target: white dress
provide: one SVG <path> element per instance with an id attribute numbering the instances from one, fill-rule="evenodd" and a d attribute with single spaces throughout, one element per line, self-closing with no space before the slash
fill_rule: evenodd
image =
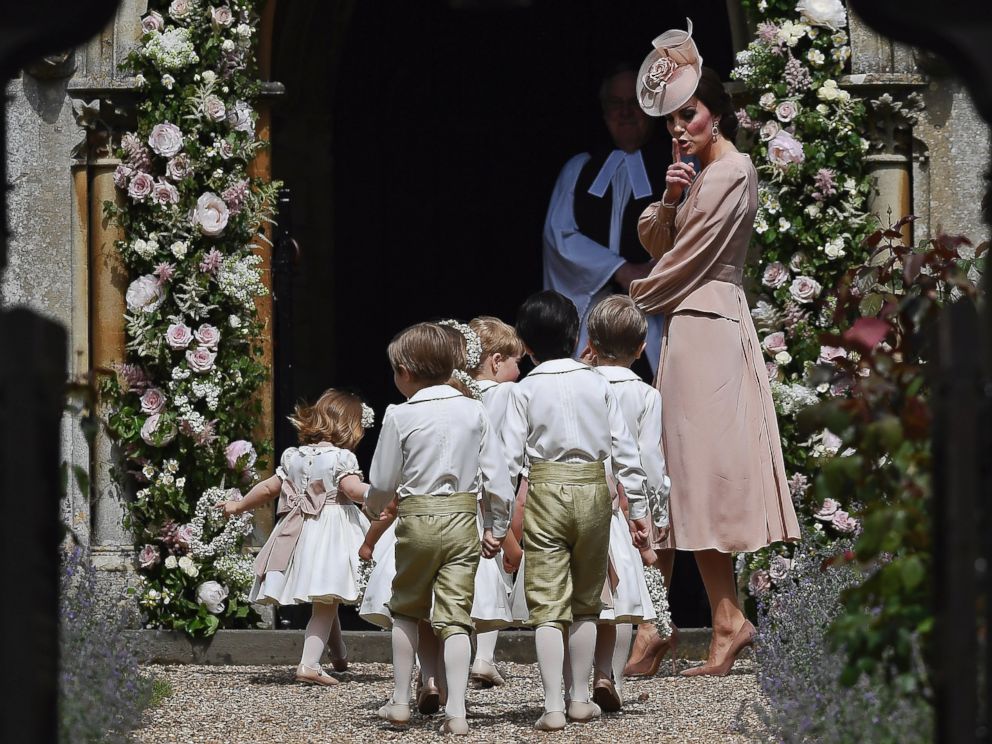
<path id="1" fill-rule="evenodd" d="M 645 580 L 643 564 L 640 554 L 633 544 L 626 519 L 620 509 L 615 509 L 611 518 L 609 555 L 618 580 L 617 586 L 613 591 L 613 607 L 604 609 L 600 615 L 600 621 L 616 624 L 629 623 L 637 624 L 657 618 Z"/>
<path id="2" fill-rule="evenodd" d="M 358 552 L 370 523 L 355 504 L 348 502 L 337 493 L 340 480 L 347 475 L 362 475 L 355 456 L 351 451 L 328 445 L 287 448 L 275 473 L 282 481 L 289 480 L 299 493 L 303 493 L 313 481 L 322 480 L 326 498 L 325 504 L 316 517 L 305 516 L 300 536 L 285 571 L 267 571 L 263 578 L 256 577 L 249 596 L 250 602 L 284 605 L 318 602 L 356 603 L 360 592 Z"/>
<path id="3" fill-rule="evenodd" d="M 515 624 L 511 609 L 510 596 L 513 586 L 513 580 L 503 567 L 503 556 L 501 551 L 492 559 L 480 558 L 475 580 L 475 591 L 471 615 L 476 631 L 482 633 L 507 627 Z M 481 511 L 478 516 L 480 538 L 483 532 Z"/>
<path id="4" fill-rule="evenodd" d="M 373 550 L 373 567 L 366 588 L 364 597 L 358 614 L 366 621 L 387 629 L 392 627 L 392 617 L 387 604 L 392 596 L 392 583 L 396 572 L 395 561 L 395 534 L 396 522 L 394 521 L 380 537 Z"/>

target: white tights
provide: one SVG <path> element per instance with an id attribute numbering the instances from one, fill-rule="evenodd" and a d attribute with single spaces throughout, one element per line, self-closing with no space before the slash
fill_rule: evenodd
<path id="1" fill-rule="evenodd" d="M 590 698 L 589 681 L 593 666 L 596 637 L 596 623 L 592 620 L 575 620 L 570 627 L 569 638 L 569 652 L 571 673 L 570 694 L 570 700 L 577 702 L 588 702 Z"/>
<path id="2" fill-rule="evenodd" d="M 322 656 L 333 626 L 337 619 L 337 603 L 323 603 L 315 602 L 312 606 L 312 615 L 306 627 L 302 658 L 301 663 L 308 668 L 315 669 L 320 668 L 320 660 Z M 343 641 L 340 645 L 343 649 Z"/>
<path id="3" fill-rule="evenodd" d="M 562 687 L 562 674 L 564 658 L 564 645 L 563 634 L 558 627 L 551 625 L 542 625 L 536 628 L 535 637 L 537 658 L 545 695 L 545 710 L 549 712 L 553 711 L 564 712 L 565 708 Z"/>
<path id="4" fill-rule="evenodd" d="M 444 661 L 448 695 L 445 710 L 446 718 L 465 718 L 466 714 L 465 701 L 471 655 L 471 644 L 469 635 L 465 633 L 450 635 L 444 642 Z"/>
<path id="5" fill-rule="evenodd" d="M 494 663 L 494 653 L 498 638 L 499 630 L 482 633 L 478 633 L 476 637 L 476 658 L 490 663 Z"/>

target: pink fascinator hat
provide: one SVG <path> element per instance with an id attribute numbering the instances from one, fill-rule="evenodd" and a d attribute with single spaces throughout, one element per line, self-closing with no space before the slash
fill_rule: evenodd
<path id="1" fill-rule="evenodd" d="M 702 59 L 692 38 L 693 24 L 687 17 L 687 30 L 673 29 L 665 32 L 653 40 L 652 44 L 654 48 L 647 56 L 641 66 L 637 78 L 637 94 L 640 107 L 649 115 L 657 117 L 664 116 L 680 108 L 694 95 L 701 75 Z"/>

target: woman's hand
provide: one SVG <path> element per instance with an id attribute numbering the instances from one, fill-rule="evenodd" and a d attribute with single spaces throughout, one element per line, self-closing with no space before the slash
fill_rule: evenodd
<path id="1" fill-rule="evenodd" d="M 673 138 L 672 143 L 672 163 L 669 167 L 666 174 L 666 189 L 662 198 L 663 205 L 670 206 L 677 205 L 686 189 L 690 187 L 696 175 L 695 170 L 691 163 L 685 163 L 681 161 L 681 148 L 677 139 Z"/>
<path id="2" fill-rule="evenodd" d="M 238 514 L 241 513 L 241 500 L 227 500 L 217 503 L 214 507 L 221 511 L 222 511 L 225 518 L 229 518 Z"/>

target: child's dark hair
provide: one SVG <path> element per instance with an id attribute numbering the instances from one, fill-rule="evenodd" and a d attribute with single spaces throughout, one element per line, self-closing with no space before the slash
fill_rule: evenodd
<path id="1" fill-rule="evenodd" d="M 288 418 L 298 432 L 298 439 L 301 444 L 313 444 L 325 441 L 345 449 L 354 449 L 364 436 L 365 431 L 362 425 L 362 401 L 358 396 L 348 392 L 328 388 L 312 406 L 301 402 L 295 407 L 294 414 Z"/>
<path id="2" fill-rule="evenodd" d="M 539 363 L 554 359 L 573 357 L 578 339 L 580 322 L 577 310 L 573 302 L 561 294 L 552 290 L 546 290 L 534 294 L 527 298 L 520 307 L 517 315 L 516 328 L 517 333 Z"/>

